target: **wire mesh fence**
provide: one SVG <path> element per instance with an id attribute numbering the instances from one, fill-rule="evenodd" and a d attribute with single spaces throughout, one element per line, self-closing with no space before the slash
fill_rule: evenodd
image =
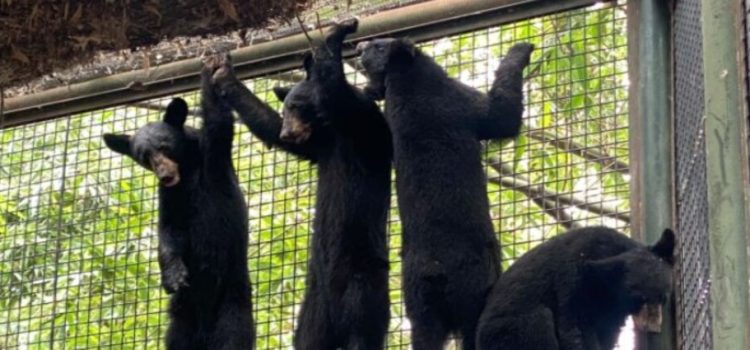
<path id="1" fill-rule="evenodd" d="M 682 349 L 712 349 L 711 315 L 709 307 L 710 277 L 708 226 L 708 205 L 706 181 L 706 163 L 704 129 L 704 117 L 703 54 L 701 18 L 701 2 L 694 0 L 683 0 L 676 3 L 674 28 L 675 110 L 675 171 L 677 207 L 677 225 L 680 235 L 677 253 L 678 259 L 676 304 L 678 333 L 677 338 Z"/>
<path id="2" fill-rule="evenodd" d="M 158 265 L 156 261 L 156 179 L 131 161 L 106 150 L 100 136 L 106 132 L 130 132 L 147 122 L 160 118 L 160 110 L 172 96 L 165 97 L 0 131 L 0 295 L 0 349 L 93 349 L 97 348 L 161 349 L 166 321 L 166 294 L 160 289 Z M 533 246 L 569 227 L 603 224 L 629 232 L 627 42 L 624 0 L 517 22 L 421 43 L 421 47 L 453 76 L 486 92 L 494 69 L 511 44 L 526 40 L 538 46 L 527 71 L 525 129 L 517 140 L 508 143 L 488 142 L 485 149 L 493 223 L 503 245 L 502 256 L 505 267 Z M 296 314 L 303 295 L 315 191 L 315 168 L 309 164 L 264 146 L 238 123 L 235 144 L 235 164 L 243 191 L 247 194 L 251 230 L 249 256 L 258 339 L 257 349 L 290 349 Z M 410 325 L 404 314 L 400 288 L 400 226 L 395 197 L 389 217 L 390 277 L 392 312 L 388 349 L 408 349 Z M 247 85 L 261 98 L 279 108 L 271 87 L 291 84 L 302 75 L 300 71 L 287 71 L 248 80 Z M 357 70 L 356 59 L 346 66 L 351 82 L 362 86 L 366 80 Z M 192 106 L 198 105 L 197 92 L 182 94 Z"/>

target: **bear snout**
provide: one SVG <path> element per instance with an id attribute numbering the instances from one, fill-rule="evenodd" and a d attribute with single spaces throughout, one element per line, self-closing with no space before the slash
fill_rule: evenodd
<path id="1" fill-rule="evenodd" d="M 159 180 L 161 185 L 167 187 L 171 187 L 176 185 L 180 182 L 179 168 L 178 164 L 161 153 L 157 153 L 152 156 L 150 160 L 153 171 Z"/>
<path id="2" fill-rule="evenodd" d="M 300 144 L 308 140 L 312 132 L 312 128 L 310 124 L 302 121 L 297 117 L 293 116 L 286 116 L 283 121 L 282 125 L 282 129 L 279 136 L 280 139 L 285 142 Z"/>
<path id="3" fill-rule="evenodd" d="M 362 41 L 357 44 L 355 49 L 357 54 L 362 54 L 367 47 L 370 43 L 369 41 Z"/>

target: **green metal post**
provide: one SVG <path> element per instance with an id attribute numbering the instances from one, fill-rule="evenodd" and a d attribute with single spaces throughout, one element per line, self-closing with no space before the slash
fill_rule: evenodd
<path id="1" fill-rule="evenodd" d="M 745 171 L 747 164 L 743 131 L 746 127 L 740 81 L 741 69 L 740 53 L 742 49 L 739 32 L 742 23 L 738 17 L 743 13 L 740 0 L 702 0 L 703 37 L 704 55 L 705 112 L 707 182 L 709 213 L 708 219 L 711 284 L 711 310 L 713 325 L 713 348 L 717 350 L 730 349 L 748 349 L 748 297 L 746 192 Z"/>
<path id="2" fill-rule="evenodd" d="M 630 103 L 631 137 L 632 207 L 634 219 L 632 228 L 634 237 L 650 244 L 657 241 L 664 229 L 673 226 L 672 126 L 671 109 L 671 29 L 670 13 L 666 0 L 630 0 L 628 4 L 629 41 Z M 668 350 L 675 349 L 674 318 L 672 308 L 668 307 L 665 313 L 661 332 L 644 334 L 639 332 L 637 342 L 639 349 L 660 350 Z"/>

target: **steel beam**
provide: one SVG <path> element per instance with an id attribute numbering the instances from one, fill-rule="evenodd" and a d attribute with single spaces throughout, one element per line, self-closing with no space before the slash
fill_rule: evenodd
<path id="1" fill-rule="evenodd" d="M 746 154 L 747 141 L 745 137 L 747 118 L 743 106 L 743 86 L 740 81 L 742 63 L 741 56 L 743 48 L 739 33 L 742 27 L 740 17 L 743 13 L 741 2 L 734 0 L 702 0 L 704 84 L 705 88 L 706 172 L 709 213 L 708 217 L 711 288 L 710 295 L 713 337 L 713 349 L 748 349 L 748 289 L 747 194 L 747 182 L 746 175 L 748 164 Z"/>
<path id="2" fill-rule="evenodd" d="M 672 158 L 673 142 L 671 98 L 671 46 L 670 13 L 667 2 L 662 0 L 630 0 L 627 5 L 628 13 L 629 70 L 630 78 L 630 134 L 631 158 L 630 163 L 631 175 L 631 214 L 633 218 L 632 231 L 633 237 L 649 244 L 654 243 L 665 229 L 673 226 L 673 183 Z M 675 331 L 672 305 L 667 305 L 660 333 L 637 333 L 637 345 L 638 349 L 659 350 L 668 350 L 675 349 Z"/>
<path id="3" fill-rule="evenodd" d="M 5 127 L 14 126 L 57 117 L 99 109 L 196 89 L 199 85 L 200 60 L 195 58 L 137 71 L 118 74 L 33 94 L 5 99 Z M 406 36 L 418 42 L 480 29 L 523 19 L 577 8 L 599 2 L 594 0 L 434 0 L 382 12 L 362 19 L 359 30 L 349 41 L 353 42 L 379 36 Z M 301 66 L 301 54 L 309 49 L 309 44 L 303 33 L 239 49 L 232 52 L 233 59 L 238 75 L 244 79 L 295 68 Z M 319 30 L 309 32 L 314 39 L 319 39 Z M 353 55 L 351 48 L 345 55 Z"/>

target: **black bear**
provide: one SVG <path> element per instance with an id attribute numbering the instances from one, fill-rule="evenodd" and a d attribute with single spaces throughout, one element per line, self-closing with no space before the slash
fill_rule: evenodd
<path id="1" fill-rule="evenodd" d="M 299 316 L 294 342 L 295 349 L 302 350 L 353 349 L 383 349 L 389 321 L 388 266 L 386 239 L 386 220 L 390 202 L 391 140 L 388 128 L 376 103 L 346 81 L 343 68 L 342 47 L 345 36 L 356 31 L 357 21 L 351 20 L 334 26 L 325 39 L 305 60 L 306 79 L 290 89 L 275 89 L 278 98 L 284 102 L 282 117 L 251 93 L 232 73 L 229 66 L 220 84 L 224 95 L 253 134 L 266 143 L 317 163 L 318 177 L 314 224 L 305 295 Z"/>
<path id="2" fill-rule="evenodd" d="M 479 349 L 574 350 L 612 350 L 627 316 L 649 309 L 643 307 L 663 304 L 671 290 L 673 257 L 675 238 L 672 230 L 665 230 L 656 245 L 647 247 L 610 228 L 602 227 L 591 227 L 572 230 L 555 237 L 527 252 L 504 273 L 493 290 L 481 318 L 477 336 Z"/>
<path id="3" fill-rule="evenodd" d="M 442 348 L 450 333 L 462 336 L 463 350 L 474 349 L 475 328 L 487 295 L 500 273 L 499 246 L 490 218 L 485 176 L 482 165 L 480 140 L 495 138 L 510 138 L 519 135 L 523 111 L 522 70 L 528 65 L 533 46 L 529 44 L 518 44 L 511 49 L 495 73 L 495 80 L 488 95 L 448 77 L 447 72 L 407 40 L 386 38 L 358 44 L 358 49 L 362 54 L 361 60 L 370 81 L 366 90 L 372 97 L 385 99 L 385 115 L 393 137 L 398 202 L 403 228 L 403 288 L 406 310 L 412 326 L 412 343 L 415 350 L 433 350 Z"/>
<path id="4" fill-rule="evenodd" d="M 202 73 L 202 97 L 203 127 L 199 130 L 184 126 L 189 108 L 184 100 L 177 98 L 168 105 L 163 121 L 150 123 L 140 128 L 133 136 L 109 134 L 104 135 L 105 144 L 114 151 L 128 156 L 159 177 L 158 261 L 160 266 L 163 288 L 171 294 L 169 309 L 170 322 L 166 337 L 167 349 L 206 349 L 245 350 L 254 348 L 255 338 L 247 260 L 248 232 L 247 205 L 239 186 L 232 162 L 233 118 L 230 107 L 218 97 L 212 82 L 212 76 L 222 61 L 221 57 L 207 57 Z"/>

